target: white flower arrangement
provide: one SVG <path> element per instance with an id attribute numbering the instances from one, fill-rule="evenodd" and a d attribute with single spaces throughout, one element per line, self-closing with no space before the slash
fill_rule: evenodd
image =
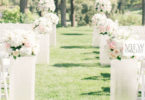
<path id="1" fill-rule="evenodd" d="M 110 19 L 103 19 L 105 20 L 100 20 L 97 25 L 97 30 L 99 34 L 111 36 L 114 34 L 116 34 L 116 32 L 118 29 L 118 23 L 113 21 Z"/>
<path id="2" fill-rule="evenodd" d="M 52 13 L 49 13 L 45 14 L 44 18 L 45 17 L 50 20 L 52 21 L 52 23 L 56 25 L 57 23 L 58 25 L 59 19 L 59 18 L 56 14 Z"/>
<path id="3" fill-rule="evenodd" d="M 38 47 L 38 45 L 34 34 L 28 32 L 28 33 L 24 31 L 20 30 L 16 30 L 13 32 L 7 32 L 7 33 L 4 38 L 4 40 L 3 40 L 6 47 L 6 50 L 9 56 L 11 56 L 15 59 L 19 57 L 29 56 L 33 56 L 37 54 L 38 50 L 39 45 Z"/>
<path id="4" fill-rule="evenodd" d="M 48 34 L 51 30 L 52 32 L 52 23 L 51 19 L 49 19 L 45 17 L 41 17 L 35 21 L 33 27 L 34 31 L 35 31 L 40 34 Z"/>
<path id="5" fill-rule="evenodd" d="M 116 59 L 121 60 L 123 57 L 123 46 L 122 41 L 119 41 L 111 39 L 109 40 L 108 40 L 109 54 L 110 59 Z"/>
<path id="6" fill-rule="evenodd" d="M 55 5 L 54 0 L 40 0 L 38 4 L 38 7 L 39 11 L 47 11 L 54 12 L 55 10 Z"/>
<path id="7" fill-rule="evenodd" d="M 98 25 L 99 21 L 106 20 L 107 18 L 105 14 L 96 14 L 92 17 L 92 21 L 93 25 Z"/>
<path id="8" fill-rule="evenodd" d="M 96 0 L 95 3 L 95 5 L 97 12 L 100 12 L 107 13 L 105 12 L 110 13 L 111 12 L 112 6 L 110 0 Z"/>
<path id="9" fill-rule="evenodd" d="M 108 46 L 107 46 L 109 49 L 109 53 L 110 59 L 119 59 L 117 60 L 132 58 L 130 59 L 136 58 L 134 55 L 127 57 L 123 55 L 123 44 L 125 40 L 130 40 L 131 39 L 136 40 L 138 37 L 135 35 L 131 35 L 130 33 L 130 29 L 129 31 L 127 30 L 119 30 L 117 34 L 112 38 L 111 37 L 108 41 Z"/>

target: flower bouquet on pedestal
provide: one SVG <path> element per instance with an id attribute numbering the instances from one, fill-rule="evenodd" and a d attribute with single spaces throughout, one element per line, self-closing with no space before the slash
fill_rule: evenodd
<path id="1" fill-rule="evenodd" d="M 58 24 L 59 20 L 58 16 L 56 14 L 52 13 L 47 13 L 47 15 L 46 13 L 44 17 L 46 17 L 46 18 L 51 20 L 52 22 L 52 30 L 50 34 L 50 46 L 56 46 L 56 25 Z"/>
<path id="2" fill-rule="evenodd" d="M 105 14 L 106 13 L 110 13 L 112 8 L 110 0 L 96 0 L 95 2 L 95 6 L 97 13 L 98 14 L 95 14 L 92 18 L 92 23 L 94 27 L 93 38 L 93 39 L 92 43 L 93 47 L 99 47 L 100 41 L 100 37 L 98 29 L 97 25 L 98 27 L 98 23 L 99 24 L 106 20 L 107 18 Z"/>
<path id="3" fill-rule="evenodd" d="M 50 43 L 48 43 L 52 46 L 56 46 L 56 25 L 57 25 L 59 20 L 58 16 L 54 13 L 55 9 L 55 5 L 54 0 L 40 0 L 38 4 L 38 10 L 40 11 L 40 15 L 42 16 L 44 16 L 39 19 L 36 21 L 40 20 L 38 21 L 41 22 L 40 19 L 44 19 L 43 20 L 45 19 L 44 24 L 42 20 L 43 25 L 46 25 L 42 27 L 44 28 L 46 26 L 47 27 L 49 27 L 44 29 L 52 28 L 51 29 L 51 31 L 47 31 L 46 30 L 47 34 L 49 32 L 50 34 L 49 38 L 50 37 L 49 41 L 50 39 Z M 51 26 L 47 26 L 46 24 L 50 25 Z M 47 22 L 46 20 L 47 18 Z"/>
<path id="4" fill-rule="evenodd" d="M 92 40 L 93 38 L 92 42 L 92 46 L 95 47 L 99 47 L 100 43 L 100 33 L 99 35 L 97 26 L 99 22 L 107 19 L 106 15 L 104 14 L 95 14 L 92 18 L 92 23 L 94 27 L 94 30 Z"/>
<path id="5" fill-rule="evenodd" d="M 6 49 L 9 55 L 12 59 L 11 58 L 10 75 L 10 94 L 9 96 L 10 100 L 34 100 L 35 78 L 35 65 L 36 61 L 35 57 L 38 51 L 38 45 L 34 34 L 25 32 L 26 31 L 19 30 L 21 31 L 9 32 L 7 33 L 4 38 L 4 42 L 6 47 Z"/>
<path id="6" fill-rule="evenodd" d="M 110 59 L 108 53 L 108 45 L 107 41 L 111 38 L 114 33 L 115 35 L 118 29 L 118 23 L 114 22 L 110 19 L 106 19 L 106 20 L 99 21 L 98 25 L 97 26 L 98 32 L 101 36 L 100 43 L 100 64 L 103 65 L 110 65 Z"/>
<path id="7" fill-rule="evenodd" d="M 138 58 L 133 55 L 131 56 L 125 56 L 123 53 L 123 45 L 124 41 L 128 40 L 133 37 L 129 35 L 127 31 L 121 31 L 120 34 L 117 34 L 116 37 L 112 38 L 113 39 L 108 40 L 109 50 L 110 59 L 112 60 L 111 63 L 111 100 L 137 100 L 138 86 L 138 73 L 141 66 L 141 63 L 135 58 Z"/>
<path id="8" fill-rule="evenodd" d="M 37 57 L 37 64 L 49 64 L 49 49 L 50 49 L 49 47 L 50 43 L 49 36 L 52 30 L 52 25 L 53 25 L 51 20 L 46 18 L 47 17 L 41 17 L 34 22 L 34 26 L 33 27 L 35 33 L 36 31 L 38 38 L 39 36 L 39 40 L 40 50 Z"/>

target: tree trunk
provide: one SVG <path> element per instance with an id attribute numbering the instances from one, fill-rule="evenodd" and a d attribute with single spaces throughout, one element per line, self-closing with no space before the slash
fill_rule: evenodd
<path id="1" fill-rule="evenodd" d="M 74 0 L 71 0 L 71 26 L 73 26 L 74 28 L 75 24 L 75 19 L 74 6 Z"/>
<path id="2" fill-rule="evenodd" d="M 142 0 L 142 25 L 145 25 L 145 0 Z"/>
<path id="3" fill-rule="evenodd" d="M 20 0 L 20 12 L 25 13 L 26 7 L 27 9 L 28 0 Z"/>
<path id="4" fill-rule="evenodd" d="M 124 7 L 125 5 L 124 0 L 119 0 L 118 4 L 118 8 L 120 13 L 124 14 Z"/>
<path id="5" fill-rule="evenodd" d="M 29 2 L 30 7 L 29 8 L 32 13 L 34 13 L 35 7 L 35 0 L 31 0 L 30 4 Z"/>
<path id="6" fill-rule="evenodd" d="M 12 2 L 15 6 L 17 4 L 16 1 L 17 0 L 12 0 Z"/>
<path id="7" fill-rule="evenodd" d="M 66 0 L 61 0 L 61 25 L 65 27 L 66 27 Z"/>
<path id="8" fill-rule="evenodd" d="M 55 11 L 57 14 L 58 16 L 58 0 L 55 0 L 55 4 L 56 8 Z"/>

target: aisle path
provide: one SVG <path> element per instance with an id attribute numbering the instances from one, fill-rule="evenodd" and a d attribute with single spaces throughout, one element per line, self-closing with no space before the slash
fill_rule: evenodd
<path id="1" fill-rule="evenodd" d="M 98 48 L 92 48 L 91 45 L 91 41 L 92 31 L 90 27 L 81 27 L 77 28 L 58 28 L 57 35 L 57 41 L 58 43 L 56 48 L 51 48 L 51 61 L 50 66 L 46 65 L 39 65 L 37 66 L 36 87 L 36 100 L 109 100 L 109 88 L 110 74 L 109 72 L 110 68 L 106 66 L 107 67 L 100 66 L 99 62 L 98 64 L 99 58 L 99 52 Z"/>

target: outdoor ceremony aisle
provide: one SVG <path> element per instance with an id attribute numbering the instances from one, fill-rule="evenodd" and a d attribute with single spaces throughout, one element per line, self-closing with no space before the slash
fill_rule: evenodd
<path id="1" fill-rule="evenodd" d="M 57 47 L 55 48 L 51 48 L 50 66 L 48 65 L 37 65 L 36 80 L 36 100 L 110 100 L 110 91 L 110 67 L 108 66 L 100 66 L 99 61 L 99 50 L 98 48 L 94 48 L 91 46 L 92 42 L 92 31 L 91 27 L 79 27 L 75 28 L 58 28 L 57 31 Z"/>

